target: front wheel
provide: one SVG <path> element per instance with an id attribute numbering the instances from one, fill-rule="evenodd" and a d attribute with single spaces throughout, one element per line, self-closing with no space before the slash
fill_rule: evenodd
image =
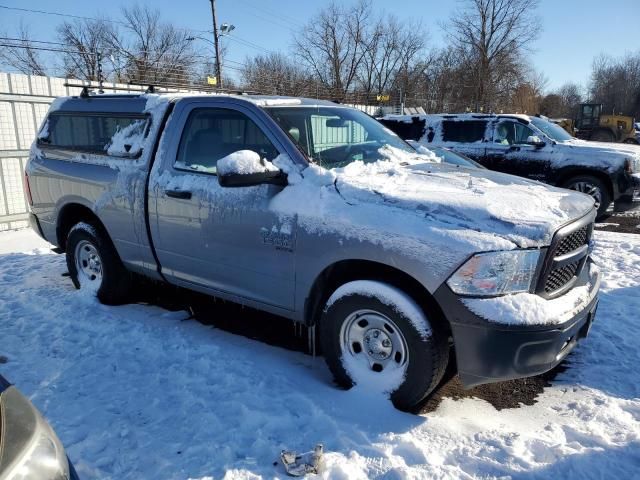
<path id="1" fill-rule="evenodd" d="M 66 245 L 66 260 L 70 275 L 75 287 L 95 294 L 102 303 L 115 305 L 126 302 L 130 293 L 131 279 L 129 272 L 125 269 L 115 249 L 106 235 L 97 227 L 88 223 L 80 222 L 72 227 L 68 235 Z"/>
<path id="2" fill-rule="evenodd" d="M 573 177 L 562 185 L 566 188 L 590 195 L 594 198 L 598 218 L 604 216 L 608 209 L 611 203 L 610 195 L 607 186 L 599 179 L 589 175 Z"/>
<path id="3" fill-rule="evenodd" d="M 403 410 L 411 410 L 423 401 L 442 379 L 448 360 L 448 347 L 447 338 L 434 322 L 430 321 L 420 307 L 411 297 L 393 286 L 375 281 L 364 280 L 346 283 L 335 291 L 328 300 L 320 324 L 320 340 L 325 359 L 338 384 L 346 388 L 356 385 L 388 394 L 396 407 Z"/>

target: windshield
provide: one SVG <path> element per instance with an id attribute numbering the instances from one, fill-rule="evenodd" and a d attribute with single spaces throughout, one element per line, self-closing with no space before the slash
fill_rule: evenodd
<path id="1" fill-rule="evenodd" d="M 438 147 L 429 146 L 428 149 L 432 151 L 435 155 L 443 159 L 447 163 L 456 165 L 461 166 L 468 167 L 485 168 L 481 166 L 481 165 L 465 156 L 444 148 Z"/>
<path id="2" fill-rule="evenodd" d="M 420 160 L 421 156 L 395 134 L 367 114 L 356 109 L 346 107 L 320 106 L 307 107 L 297 106 L 293 107 L 271 107 L 266 109 L 279 125 L 308 157 L 321 166 L 329 169 L 344 166 L 355 161 L 369 163 L 389 157 L 378 152 L 383 146 L 390 146 L 399 150 L 401 154 L 408 154 L 408 158 Z"/>
<path id="3" fill-rule="evenodd" d="M 541 118 L 537 117 L 532 117 L 530 122 L 534 125 L 546 135 L 553 140 L 560 142 L 568 141 L 574 138 L 567 133 L 564 129 L 557 125 Z"/>

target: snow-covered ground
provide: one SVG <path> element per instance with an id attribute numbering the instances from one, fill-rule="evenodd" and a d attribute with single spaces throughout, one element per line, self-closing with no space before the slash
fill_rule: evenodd
<path id="1" fill-rule="evenodd" d="M 445 399 L 434 412 L 419 417 L 395 411 L 387 401 L 358 390 L 342 391 L 332 386 L 323 360 L 259 343 L 186 319 L 188 314 L 142 305 L 107 307 L 73 288 L 67 276 L 64 256 L 51 254 L 47 246 L 28 231 L 0 233 L 0 352 L 9 359 L 0 372 L 12 381 L 41 409 L 62 439 L 82 478 L 142 479 L 207 478 L 245 479 L 285 477 L 283 468 L 274 464 L 281 449 L 310 450 L 318 441 L 325 445 L 325 464 L 320 477 L 333 479 L 470 478 L 640 478 L 640 236 L 597 232 L 595 256 L 604 274 L 600 307 L 590 337 L 569 356 L 569 369 L 560 374 L 535 405 L 498 411 L 485 401 L 469 398 L 459 400 Z"/>

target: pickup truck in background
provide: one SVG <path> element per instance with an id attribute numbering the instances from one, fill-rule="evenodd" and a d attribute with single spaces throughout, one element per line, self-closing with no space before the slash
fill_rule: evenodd
<path id="1" fill-rule="evenodd" d="M 543 117 L 515 114 L 483 114 L 469 113 L 413 116 L 389 115 L 379 120 L 385 125 L 407 141 L 412 140 L 428 148 L 445 147 L 467 156 L 489 169 L 520 176 L 557 186 L 579 191 L 593 196 L 598 210 L 598 217 L 604 216 L 612 202 L 616 211 L 624 211 L 638 206 L 633 199 L 640 189 L 640 146 L 631 144 L 592 142 L 573 138 L 562 128 Z"/>
<path id="2" fill-rule="evenodd" d="M 388 393 L 398 408 L 413 409 L 439 384 L 453 351 L 462 383 L 467 386 L 539 374 L 557 365 L 588 332 L 596 310 L 600 276 L 589 255 L 596 211 L 592 197 L 483 169 L 443 163 L 434 153 L 418 152 L 374 119 L 355 109 L 318 100 L 240 95 L 87 95 L 58 99 L 52 106 L 32 147 L 25 177 L 33 229 L 65 253 L 74 286 L 94 291 L 100 301 L 110 304 L 126 302 L 135 288 L 135 274 L 277 314 L 316 329 L 322 353 L 339 385 L 367 384 Z"/>

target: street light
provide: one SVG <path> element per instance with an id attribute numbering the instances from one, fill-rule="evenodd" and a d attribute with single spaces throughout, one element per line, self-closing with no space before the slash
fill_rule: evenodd
<path id="1" fill-rule="evenodd" d="M 235 26 L 232 24 L 223 23 L 221 26 L 220 31 L 220 35 L 222 36 L 228 34 L 235 29 Z"/>

